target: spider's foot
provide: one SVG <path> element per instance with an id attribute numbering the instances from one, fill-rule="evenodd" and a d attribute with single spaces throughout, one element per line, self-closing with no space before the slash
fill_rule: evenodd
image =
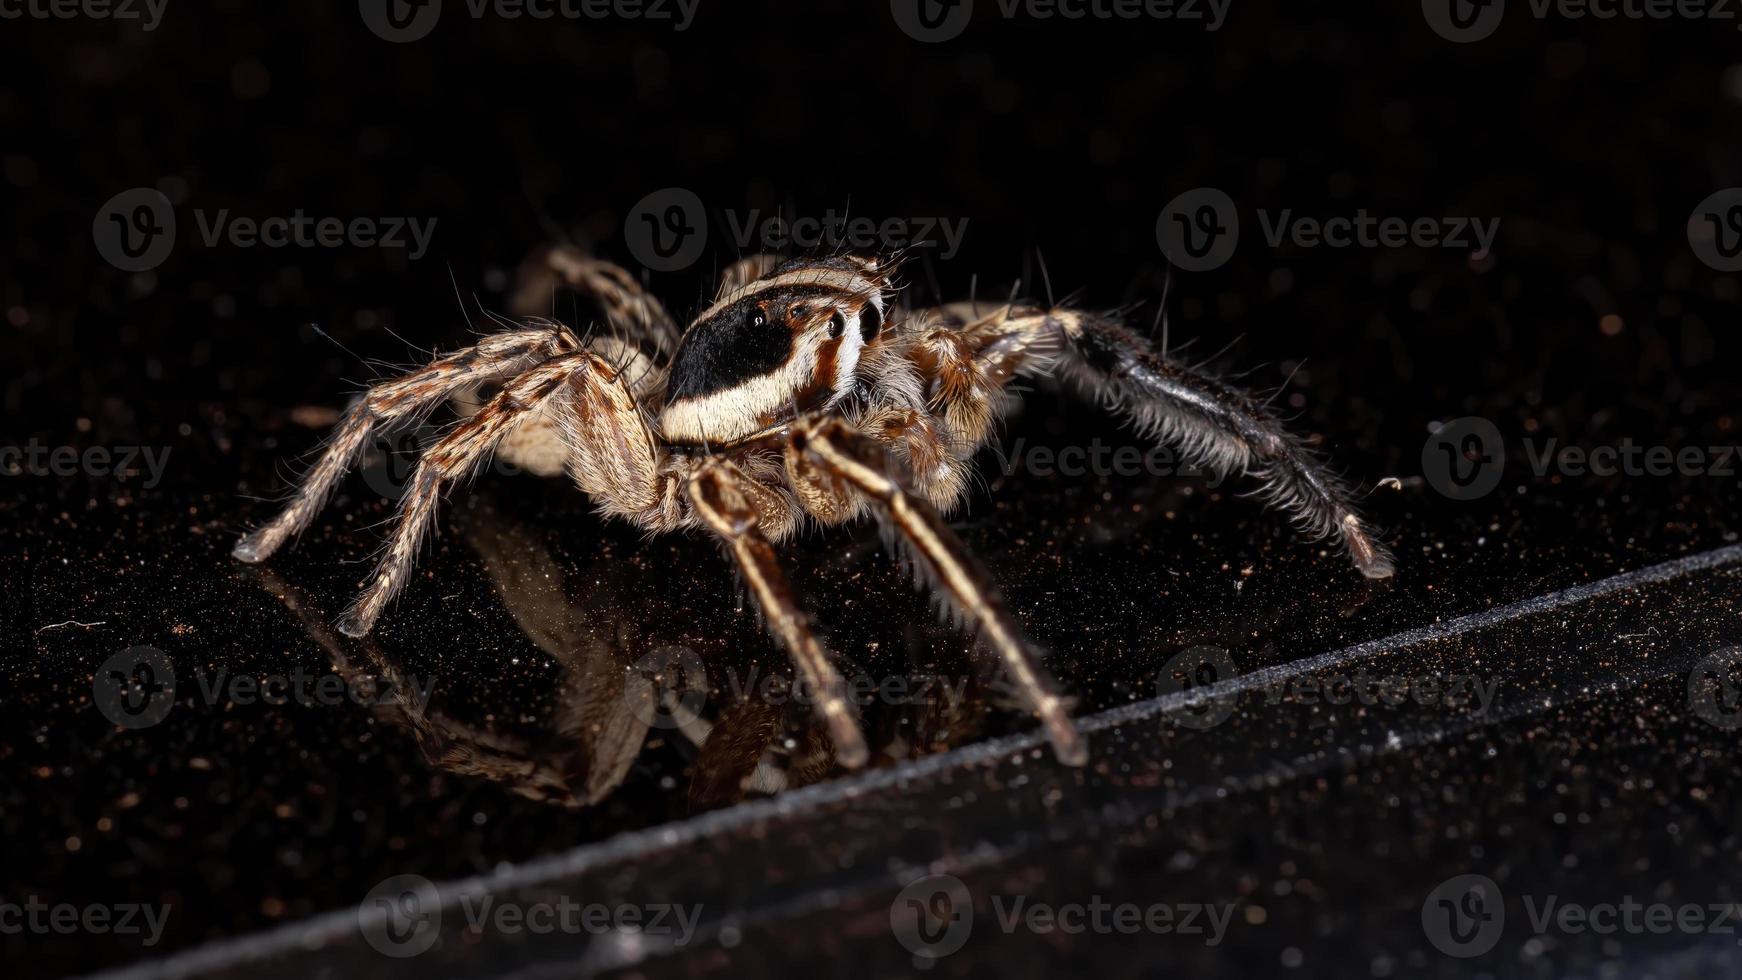
<path id="1" fill-rule="evenodd" d="M 263 561 L 270 555 L 270 551 L 264 547 L 261 540 L 262 536 L 261 532 L 254 532 L 243 536 L 234 546 L 231 553 L 232 557 L 246 563 L 255 564 Z"/>
<path id="2" fill-rule="evenodd" d="M 1340 523 L 1340 529 L 1356 566 L 1368 579 L 1389 579 L 1395 573 L 1392 558 L 1383 546 L 1374 541 L 1355 514 L 1345 514 Z"/>
<path id="3" fill-rule="evenodd" d="M 367 635 L 372 628 L 373 622 L 365 619 L 360 612 L 353 610 L 342 615 L 336 623 L 336 627 L 341 634 L 353 638 L 361 638 Z"/>
<path id="4" fill-rule="evenodd" d="M 1057 759 L 1066 766 L 1082 767 L 1087 764 L 1089 754 L 1086 741 L 1070 716 L 1067 699 L 1049 693 L 1036 705 L 1035 712 L 1042 722 Z"/>
<path id="5" fill-rule="evenodd" d="M 868 750 L 863 735 L 858 726 L 850 717 L 841 720 L 831 719 L 831 740 L 834 746 L 836 759 L 839 764 L 848 769 L 860 769 L 868 762 Z"/>

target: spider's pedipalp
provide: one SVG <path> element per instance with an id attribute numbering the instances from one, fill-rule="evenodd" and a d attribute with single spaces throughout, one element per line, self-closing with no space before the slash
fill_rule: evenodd
<path id="1" fill-rule="evenodd" d="M 761 529 L 762 514 L 747 493 L 748 481 L 731 463 L 714 461 L 693 474 L 685 491 L 705 525 L 723 540 L 763 613 L 769 627 L 795 662 L 816 700 L 815 711 L 827 727 L 839 761 L 849 769 L 863 766 L 869 755 L 842 678 L 822 648 L 781 567 L 770 542 Z"/>
<path id="2" fill-rule="evenodd" d="M 802 424 L 794 434 L 804 452 L 864 494 L 887 523 L 913 550 L 917 563 L 934 587 L 942 590 L 965 621 L 978 626 L 984 639 L 996 652 L 1031 711 L 1039 718 L 1060 762 L 1079 767 L 1087 763 L 1088 749 L 1068 712 L 1069 701 L 1059 693 L 1028 638 L 1010 614 L 977 561 L 933 509 L 889 474 L 889 457 L 875 441 L 835 418 Z"/>
<path id="3" fill-rule="evenodd" d="M 249 563 L 263 562 L 312 521 L 343 476 L 361 454 L 373 430 L 380 426 L 401 424 L 417 420 L 456 393 L 489 380 L 516 373 L 533 361 L 551 357 L 572 344 L 572 338 L 566 331 L 541 328 L 498 333 L 414 372 L 372 386 L 345 415 L 316 465 L 292 499 L 273 520 L 241 538 L 233 548 L 233 557 Z"/>

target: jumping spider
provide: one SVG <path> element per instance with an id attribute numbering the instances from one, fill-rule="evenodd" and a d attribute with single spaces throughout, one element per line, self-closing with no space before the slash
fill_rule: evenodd
<path id="1" fill-rule="evenodd" d="M 749 258 L 728 268 L 715 299 L 685 330 L 621 267 L 560 247 L 529 260 L 513 306 L 523 319 L 467 348 L 372 388 L 346 413 L 318 463 L 281 514 L 240 540 L 232 554 L 244 562 L 262 562 L 309 524 L 377 427 L 413 424 L 450 399 L 470 414 L 425 453 L 412 474 L 392 537 L 368 586 L 337 624 L 350 637 L 366 635 L 404 583 L 446 485 L 470 474 L 494 452 L 542 476 L 566 472 L 604 510 L 654 532 L 705 529 L 723 542 L 775 635 L 803 673 L 842 765 L 863 766 L 867 749 L 842 683 L 781 568 L 774 548 L 810 521 L 836 526 L 872 510 L 950 609 L 993 648 L 1064 763 L 1083 765 L 1087 749 L 1039 656 L 974 559 L 941 517 L 963 499 L 972 458 L 1015 399 L 1008 389 L 1021 376 L 1058 376 L 1212 472 L 1253 474 L 1265 498 L 1314 536 L 1339 536 L 1358 570 L 1375 579 L 1391 575 L 1391 559 L 1357 515 L 1348 491 L 1297 438 L 1248 393 L 1171 359 L 1108 317 L 1066 308 L 958 303 L 924 310 L 898 307 L 895 257 Z M 614 333 L 582 338 L 562 323 L 532 315 L 560 284 L 597 300 Z M 481 405 L 477 392 L 488 383 L 501 389 Z"/>

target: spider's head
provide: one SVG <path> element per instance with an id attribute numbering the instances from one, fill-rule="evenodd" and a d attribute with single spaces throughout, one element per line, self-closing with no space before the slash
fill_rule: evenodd
<path id="1" fill-rule="evenodd" d="M 659 420 L 664 437 L 675 442 L 729 443 L 793 418 L 793 412 L 834 406 L 857 390 L 860 354 L 880 336 L 888 306 L 893 263 L 850 257 L 788 261 L 769 274 L 727 294 L 697 317 L 684 335 L 670 365 L 667 401 Z"/>

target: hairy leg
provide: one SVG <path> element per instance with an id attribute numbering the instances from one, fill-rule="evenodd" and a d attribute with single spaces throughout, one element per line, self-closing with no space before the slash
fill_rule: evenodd
<path id="1" fill-rule="evenodd" d="M 977 561 L 933 509 L 889 475 L 890 458 L 874 440 L 834 419 L 802 423 L 792 433 L 798 450 L 865 496 L 893 530 L 910 547 L 918 566 L 969 623 L 977 624 L 985 641 L 994 649 L 1031 711 L 1040 719 L 1060 761 L 1076 767 L 1087 763 L 1087 748 L 1069 715 L 1067 700 L 1058 694 L 1034 647 L 1004 605 Z"/>
<path id="2" fill-rule="evenodd" d="M 288 540 L 308 526 L 338 483 L 363 450 L 372 431 L 379 426 L 401 424 L 421 418 L 447 398 L 486 379 L 518 372 L 534 361 L 548 358 L 572 346 L 573 337 L 553 326 L 500 333 L 413 372 L 372 386 L 343 418 L 316 466 L 310 471 L 292 500 L 268 523 L 241 538 L 232 551 L 234 558 L 251 563 L 266 560 Z"/>
<path id="3" fill-rule="evenodd" d="M 715 298 L 717 299 L 762 277 L 773 271 L 783 260 L 778 254 L 758 253 L 739 260 L 728 266 L 721 274 Z"/>
<path id="4" fill-rule="evenodd" d="M 614 263 L 593 257 L 573 246 L 558 245 L 536 251 L 522 264 L 511 308 L 519 316 L 551 316 L 554 290 L 560 285 L 596 300 L 612 328 L 632 341 L 650 341 L 661 354 L 667 355 L 674 350 L 682 331 L 659 301 L 643 289 L 630 273 Z"/>
<path id="5" fill-rule="evenodd" d="M 1244 473 L 1260 480 L 1263 499 L 1286 513 L 1311 536 L 1340 538 L 1357 569 L 1370 578 L 1386 578 L 1394 572 L 1391 556 L 1360 518 L 1348 487 L 1284 424 L 1243 390 L 1155 351 L 1146 340 L 1110 319 L 1074 310 L 1006 309 L 961 329 L 983 374 L 1044 373 L 1055 367 L 1084 394 L 1123 414 L 1141 434 L 1179 447 L 1188 459 L 1219 474 Z M 964 403 L 983 403 L 980 384 L 963 396 Z"/>
<path id="6" fill-rule="evenodd" d="M 1293 433 L 1245 391 L 1155 352 L 1145 340 L 1113 321 L 1066 310 L 1054 315 L 1067 339 L 1066 374 L 1085 391 L 1127 414 L 1139 431 L 1182 447 L 1196 461 L 1221 472 L 1246 472 L 1261 481 L 1264 498 L 1290 515 L 1310 535 L 1339 537 L 1357 568 L 1369 578 L 1387 578 L 1394 572 L 1391 556 L 1358 516 L 1349 488 Z"/>
<path id="7" fill-rule="evenodd" d="M 839 761 L 850 769 L 864 765 L 868 755 L 864 739 L 845 693 L 845 684 L 823 650 L 780 565 L 771 544 L 760 529 L 761 513 L 748 491 L 748 482 L 731 464 L 714 461 L 696 473 L 687 484 L 686 493 L 706 526 L 724 541 L 764 615 L 770 629 L 787 650 L 816 699 L 815 711 L 828 728 Z"/>
<path id="8" fill-rule="evenodd" d="M 424 454 L 411 476 L 392 536 L 367 588 L 339 621 L 340 631 L 352 637 L 366 635 L 407 579 L 423 536 L 434 518 L 435 508 L 447 484 L 470 474 L 514 427 L 557 397 L 571 403 L 573 411 L 582 412 L 601 402 L 595 390 L 620 385 L 610 366 L 592 352 L 580 351 L 543 362 L 513 379 L 481 410 L 458 425 Z"/>

